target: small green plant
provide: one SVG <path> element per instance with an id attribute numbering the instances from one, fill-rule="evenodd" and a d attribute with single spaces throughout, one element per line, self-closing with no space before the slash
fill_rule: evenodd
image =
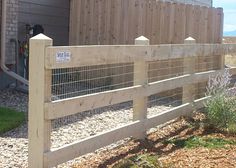
<path id="1" fill-rule="evenodd" d="M 6 108 L 1 108 L 0 106 L 0 134 L 2 134 L 12 129 L 17 127 L 25 121 L 25 116 L 23 112 L 17 112 L 17 111 Z"/>
<path id="2" fill-rule="evenodd" d="M 207 89 L 207 95 L 205 95 L 211 97 L 205 102 L 206 114 L 206 123 L 211 127 L 229 132 L 230 132 L 234 133 L 236 126 L 236 92 L 235 87 L 234 85 L 231 89 L 231 76 L 228 70 L 224 70 L 226 71 L 222 74 L 219 74 L 215 77 L 209 79 Z"/>
<path id="3" fill-rule="evenodd" d="M 218 148 L 224 148 L 226 144 L 227 145 L 236 145 L 236 141 L 230 140 L 226 140 L 222 138 L 211 138 L 203 137 L 193 136 L 186 139 L 173 139 L 163 142 L 166 144 L 173 144 L 178 147 L 183 148 L 191 148 L 204 147 L 213 149 Z"/>
<path id="4" fill-rule="evenodd" d="M 121 161 L 112 167 L 115 168 L 168 168 L 166 167 L 170 168 L 172 166 L 170 165 L 165 165 L 161 164 L 158 160 L 158 156 L 153 154 L 142 154 L 138 155 L 138 154 L 126 159 L 125 159 Z"/>

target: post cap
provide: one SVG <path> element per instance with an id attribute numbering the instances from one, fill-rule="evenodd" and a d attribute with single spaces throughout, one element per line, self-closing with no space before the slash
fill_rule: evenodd
<path id="1" fill-rule="evenodd" d="M 41 33 L 31 38 L 33 40 L 52 40 L 52 39 Z"/>
<path id="2" fill-rule="evenodd" d="M 135 44 L 138 45 L 149 45 L 150 42 L 149 39 L 143 36 L 141 36 L 135 39 Z"/>
<path id="3" fill-rule="evenodd" d="M 189 44 L 193 43 L 196 43 L 196 40 L 194 38 L 190 37 L 187 38 L 183 41 L 186 43 L 191 43 Z"/>

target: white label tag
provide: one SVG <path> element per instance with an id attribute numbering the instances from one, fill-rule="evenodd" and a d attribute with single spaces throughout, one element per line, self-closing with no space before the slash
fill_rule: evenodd
<path id="1" fill-rule="evenodd" d="M 64 63 L 72 61 L 71 60 L 71 52 L 65 51 L 63 52 L 57 52 L 56 55 L 56 62 L 59 63 Z"/>

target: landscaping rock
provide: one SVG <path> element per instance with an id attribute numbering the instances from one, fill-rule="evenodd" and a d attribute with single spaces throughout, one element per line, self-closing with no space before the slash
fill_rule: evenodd
<path id="1" fill-rule="evenodd" d="M 52 148 L 56 148 L 85 138 L 123 125 L 132 122 L 132 102 L 128 102 L 117 105 L 111 107 L 107 107 L 86 112 L 56 120 L 52 122 L 53 129 L 51 138 L 52 140 Z M 18 167 L 22 168 L 27 167 L 28 151 L 28 138 L 27 131 L 28 133 L 27 122 L 21 126 L 1 136 L 0 137 L 0 167 L 9 168 Z M 13 108 L 19 111 L 27 112 L 28 106 L 28 95 L 23 93 L 18 92 L 13 90 L 5 90 L 0 92 L 0 106 L 6 107 Z M 162 111 L 170 109 L 171 107 L 158 105 L 148 109 L 148 115 L 153 115 L 157 114 Z M 86 155 L 68 162 L 59 166 L 60 167 L 68 167 L 80 162 L 87 158 L 88 155 Z M 95 152 L 95 153 L 112 149 L 128 141 L 128 138 L 101 149 Z"/>

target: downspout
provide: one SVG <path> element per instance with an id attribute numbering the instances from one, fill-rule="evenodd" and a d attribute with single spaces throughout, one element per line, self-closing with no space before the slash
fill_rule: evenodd
<path id="1" fill-rule="evenodd" d="M 28 85 L 28 81 L 24 78 L 12 71 L 7 67 L 5 63 L 6 63 L 6 18 L 7 4 L 7 0 L 2 0 L 2 18 L 1 35 L 1 68 L 3 71 L 4 72 L 8 75 L 17 80 L 26 85 Z"/>

